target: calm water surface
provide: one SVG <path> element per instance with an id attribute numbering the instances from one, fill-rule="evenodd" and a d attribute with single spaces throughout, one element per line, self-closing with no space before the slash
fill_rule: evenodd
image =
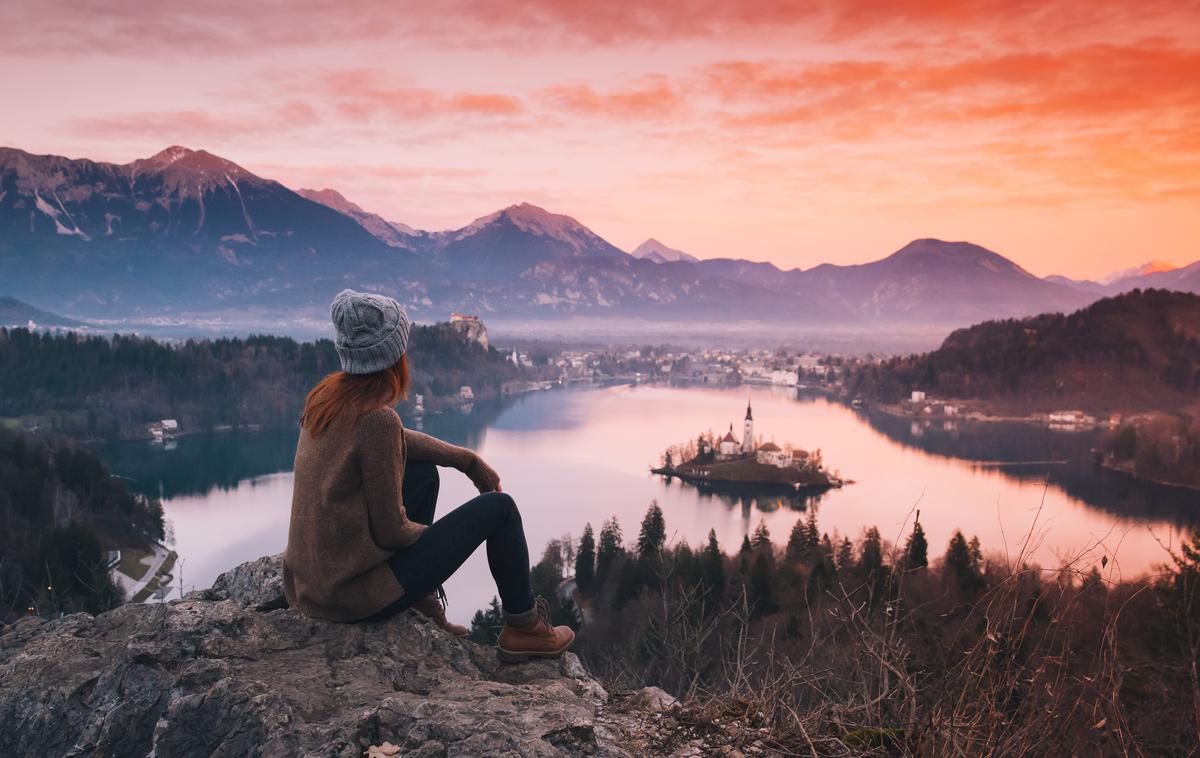
<path id="1" fill-rule="evenodd" d="M 864 413 L 784 388 L 692 389 L 622 386 L 603 388 L 583 387 L 526 395 L 504 408 L 479 408 L 471 415 L 446 414 L 424 419 L 424 431 L 476 448 L 501 474 L 504 488 L 520 505 L 534 561 L 549 538 L 579 533 L 588 521 L 598 531 L 603 520 L 615 514 L 632 542 L 648 503 L 661 503 L 672 539 L 700 545 L 711 528 L 729 553 L 763 520 L 778 544 L 784 543 L 794 523 L 815 508 L 822 530 L 857 538 L 865 527 L 877 524 L 885 539 L 902 545 L 918 508 L 934 554 L 940 554 L 955 528 L 978 535 L 986 552 L 998 559 L 1026 554 L 1047 567 L 1070 562 L 1087 569 L 1107 555 L 1105 574 L 1115 579 L 1153 571 L 1200 515 L 1200 494 L 1147 486 L 1095 468 L 1088 451 L 1096 444 L 1095 433 L 1066 433 L 1024 426 L 927 423 Z M 296 433 L 288 431 L 183 437 L 173 450 L 156 449 L 142 442 L 101 447 L 101 454 L 116 472 L 133 479 L 135 488 L 162 496 L 187 589 L 209 586 L 218 574 L 240 562 L 284 549 L 288 524 Z M 856 483 L 812 498 L 708 492 L 648 474 L 664 448 L 707 430 L 739 429 L 748 394 L 753 400 L 756 432 L 766 439 L 822 451 L 827 466 Z M 481 549 L 447 585 L 452 617 L 465 620 L 495 594 Z M 440 514 L 475 495 L 465 476 L 443 469 Z M 976 462 L 1064 461 L 1065 465 L 984 466 Z"/>

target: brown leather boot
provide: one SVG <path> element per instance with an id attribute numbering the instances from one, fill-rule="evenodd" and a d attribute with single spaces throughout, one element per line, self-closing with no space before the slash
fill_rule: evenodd
<path id="1" fill-rule="evenodd" d="M 535 612 L 531 621 L 524 623 L 505 622 L 497 641 L 498 658 L 505 662 L 520 662 L 535 658 L 558 658 L 570 647 L 576 635 L 568 626 L 551 626 L 549 619 L 549 604 L 544 598 L 538 597 L 535 602 Z"/>
<path id="2" fill-rule="evenodd" d="M 444 606 L 435 592 L 412 604 L 411 607 L 430 618 L 435 625 L 457 638 L 465 638 L 470 633 L 467 627 L 449 622 L 445 614 Z"/>

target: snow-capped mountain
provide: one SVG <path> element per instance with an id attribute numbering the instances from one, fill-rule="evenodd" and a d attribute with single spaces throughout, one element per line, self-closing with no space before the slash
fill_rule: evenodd
<path id="1" fill-rule="evenodd" d="M 1200 293 L 1200 261 L 1181 267 L 1162 261 L 1151 261 L 1144 264 L 1111 274 L 1098 281 L 1072 279 L 1060 276 L 1050 276 L 1045 279 L 1073 287 L 1081 291 L 1101 295 L 1116 295 L 1135 289 L 1157 288 Z"/>
<path id="2" fill-rule="evenodd" d="M 1172 271 L 1179 268 L 1173 264 L 1159 260 L 1152 260 L 1137 266 L 1123 270 L 1114 272 L 1101 279 L 1099 283 L 1106 286 L 1113 285 L 1122 280 L 1131 278 Z"/>
<path id="3" fill-rule="evenodd" d="M 649 238 L 631 252 L 634 257 L 653 261 L 657 263 L 676 262 L 684 261 L 694 263 L 698 262 L 698 259 L 684 252 L 667 246 L 655 239 Z"/>
<path id="4" fill-rule="evenodd" d="M 1160 288 L 1191 292 L 1200 294 L 1200 260 L 1188 265 L 1179 268 L 1173 267 L 1163 270 L 1158 270 L 1118 279 L 1109 286 L 1114 293 L 1124 292 L 1137 288 Z"/>
<path id="5" fill-rule="evenodd" d="M 343 281 L 347 274 L 345 261 L 353 259 L 355 268 L 397 286 L 411 272 L 413 255 L 387 247 L 352 219 L 215 155 L 173 146 L 149 158 L 122 165 L 31 154 L 11 148 L 0 148 L 0 281 L 6 293 L 76 315 L 109 315 L 243 306 L 248 300 L 271 306 L 273 300 L 302 301 Z"/>
<path id="6" fill-rule="evenodd" d="M 452 231 L 423 232 L 371 213 L 333 190 L 296 192 L 211 153 L 176 146 L 122 166 L 0 148 L 0 292 L 73 316 L 113 318 L 179 313 L 199 319 L 215 313 L 269 312 L 285 319 L 297 315 L 323 319 L 331 297 L 343 286 L 385 292 L 399 298 L 419 321 L 443 318 L 450 311 L 474 312 L 489 317 L 528 320 L 612 316 L 717 325 L 756 320 L 782 327 L 861 326 L 956 326 L 988 319 L 1074 309 L 1098 296 L 1068 283 L 1039 279 L 999 254 L 969 243 L 919 239 L 881 260 L 859 265 L 782 270 L 770 263 L 725 258 L 700 260 L 651 240 L 626 254 L 573 218 L 522 202 L 492 213 Z M 1142 274 L 1134 279 L 1190 286 L 1191 268 Z"/>

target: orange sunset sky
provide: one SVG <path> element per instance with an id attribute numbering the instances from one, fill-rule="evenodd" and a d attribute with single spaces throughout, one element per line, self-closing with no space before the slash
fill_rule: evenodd
<path id="1" fill-rule="evenodd" d="M 1185 265 L 1200 255 L 1200 2 L 979 0 L 968 2 L 584 2 L 389 2 L 385 0 L 86 2 L 8 0 L 0 6 L 1 98 L 0 143 L 32 151 L 124 163 L 174 144 L 207 149 L 293 187 L 331 187 L 391 220 L 429 229 L 456 227 L 503 206 L 526 200 L 575 217 L 626 251 L 650 236 L 699 256 L 765 259 L 786 267 L 871 261 L 923 236 L 975 241 L 1012 258 L 1035 273 L 1095 277 L 1154 258 Z"/>

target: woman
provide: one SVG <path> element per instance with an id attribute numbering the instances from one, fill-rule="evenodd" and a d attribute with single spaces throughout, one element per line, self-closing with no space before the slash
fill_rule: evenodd
<path id="1" fill-rule="evenodd" d="M 287 548 L 284 554 L 284 589 L 289 603 L 309 616 L 345 622 L 382 620 L 411 606 L 433 619 L 438 626 L 457 636 L 466 636 L 466 628 L 447 622 L 438 594 L 441 585 L 482 543 L 486 543 L 489 566 L 504 608 L 504 625 L 498 640 L 499 657 L 508 661 L 560 656 L 575 638 L 569 627 L 550 625 L 544 598 L 533 598 L 527 548 L 521 518 L 513 499 L 501 491 L 499 476 L 475 452 L 405 429 L 392 406 L 407 394 L 409 378 L 406 354 L 410 324 L 404 309 L 392 298 L 343 290 L 334 300 L 331 310 L 342 371 L 327 376 L 307 395 L 295 461 L 294 491 Z M 481 494 L 435 522 L 433 518 L 439 484 L 437 466 L 454 467 L 469 477 Z"/>

